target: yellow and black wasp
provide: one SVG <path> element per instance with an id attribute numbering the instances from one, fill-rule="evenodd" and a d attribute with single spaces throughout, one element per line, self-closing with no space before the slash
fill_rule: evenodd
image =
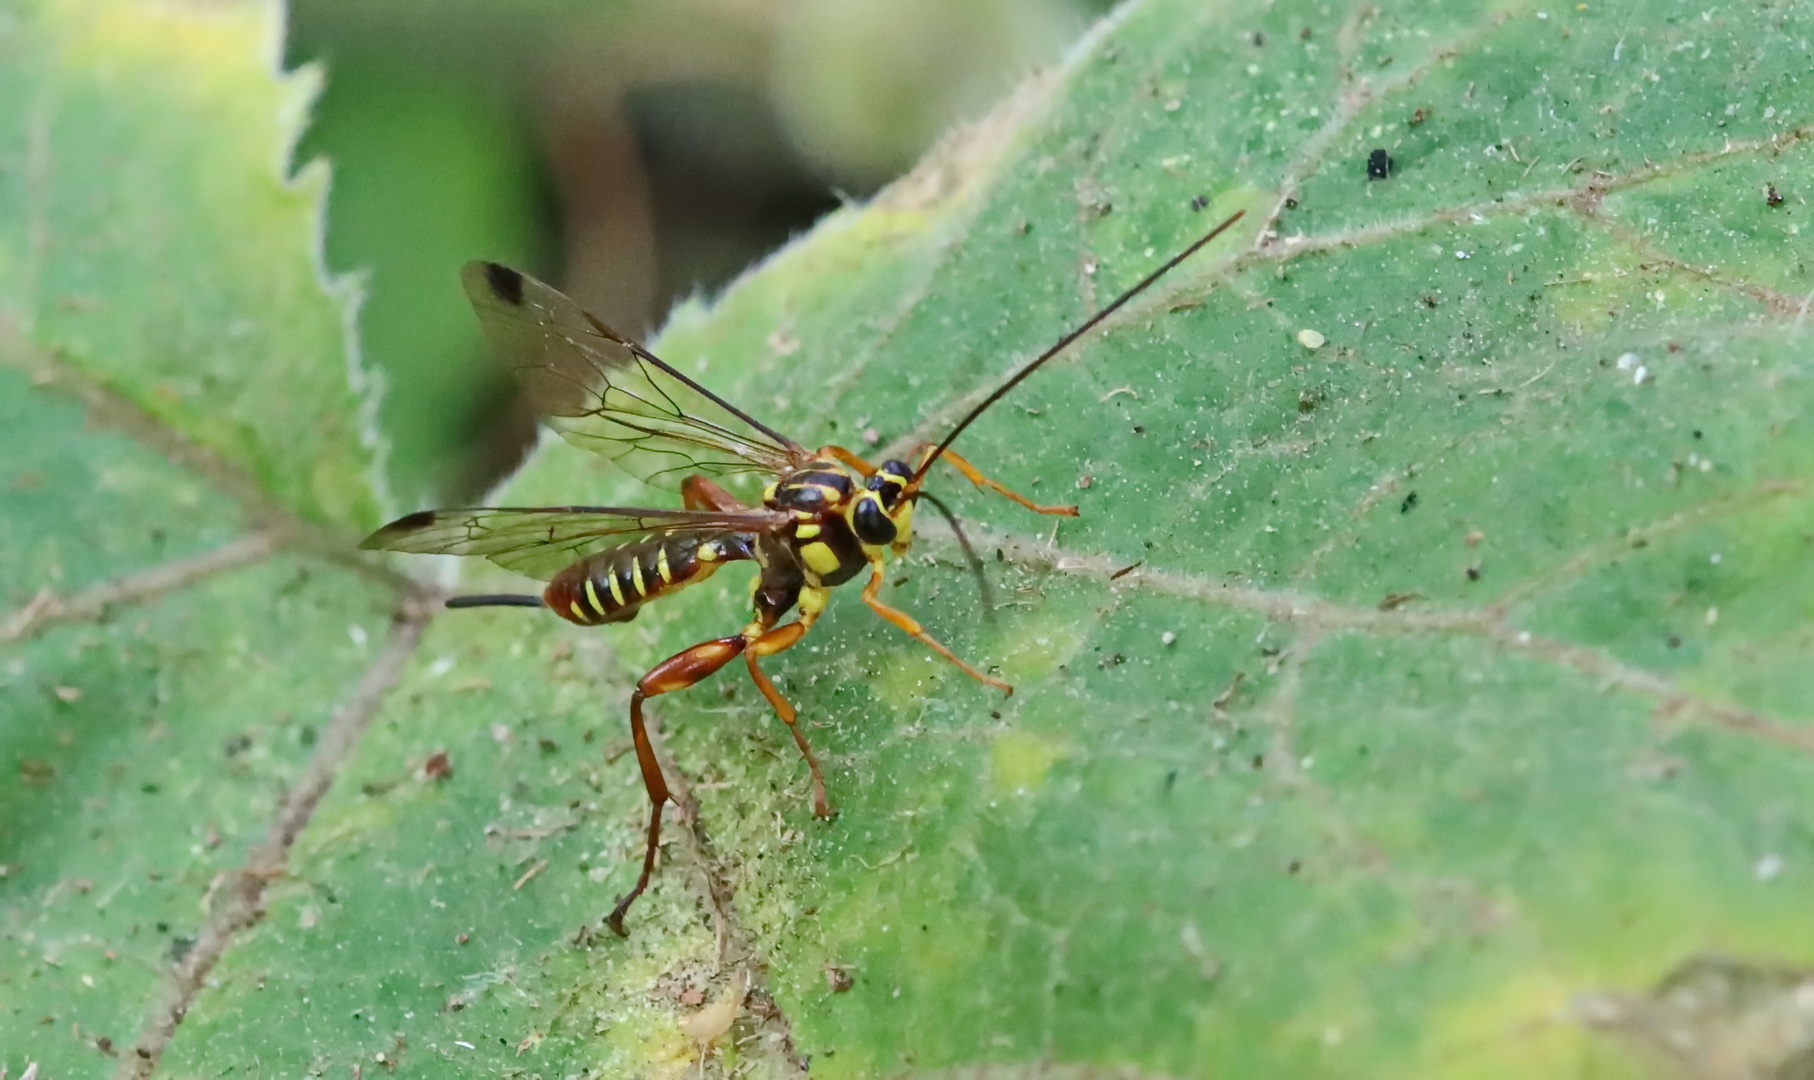
<path id="1" fill-rule="evenodd" d="M 815 814 L 830 817 L 821 768 L 796 722 L 796 713 L 757 663 L 798 643 L 824 611 L 831 590 L 869 571 L 861 599 L 875 612 L 978 680 L 1007 694 L 1013 688 L 966 663 L 924 630 L 918 621 L 879 598 L 887 556 L 901 557 L 912 543 L 913 513 L 929 469 L 942 457 L 969 480 L 1041 514 L 1076 515 L 1076 506 L 1041 506 L 990 479 L 949 448 L 964 430 L 1022 380 L 1233 224 L 1238 211 L 1028 362 L 960 420 L 939 443 L 923 445 L 910 462 L 890 459 L 877 465 L 838 445 L 810 449 L 758 420 L 599 321 L 553 287 L 497 263 L 475 262 L 464 268 L 463 282 L 491 346 L 514 366 L 531 399 L 569 441 L 602 454 L 652 484 L 678 483 L 683 509 L 598 506 L 490 507 L 425 510 L 400 518 L 364 539 L 362 548 L 484 556 L 505 568 L 548 580 L 542 594 L 456 596 L 449 608 L 501 605 L 545 607 L 580 626 L 627 622 L 647 603 L 706 579 L 727 563 L 754 561 L 753 616 L 739 633 L 700 642 L 658 664 L 639 680 L 630 699 L 630 730 L 651 807 L 642 869 L 634 887 L 618 901 L 607 922 L 622 935 L 624 914 L 649 883 L 658 847 L 663 805 L 671 797 L 645 728 L 643 704 L 647 698 L 692 686 L 741 655 L 756 686 L 788 727 L 811 772 Z M 760 505 L 744 505 L 711 478 L 742 472 L 769 476 Z"/>

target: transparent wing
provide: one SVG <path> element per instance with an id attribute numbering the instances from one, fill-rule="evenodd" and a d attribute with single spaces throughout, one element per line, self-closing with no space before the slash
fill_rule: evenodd
<path id="1" fill-rule="evenodd" d="M 569 506 L 526 508 L 457 508 L 421 511 L 396 520 L 363 539 L 360 548 L 431 554 L 480 555 L 510 570 L 546 580 L 570 564 L 606 548 L 642 538 L 689 533 L 712 534 L 765 532 L 793 520 L 792 514 L 757 509 L 739 512 L 669 510 L 642 508 Z"/>
<path id="2" fill-rule="evenodd" d="M 462 280 L 491 346 L 514 368 L 538 410 L 555 419 L 553 424 L 567 440 L 608 457 L 643 480 L 669 487 L 683 473 L 698 471 L 719 475 L 744 471 L 781 472 L 810 458 L 799 444 L 754 419 L 585 312 L 576 302 L 546 284 L 498 263 L 472 262 L 463 269 Z"/>

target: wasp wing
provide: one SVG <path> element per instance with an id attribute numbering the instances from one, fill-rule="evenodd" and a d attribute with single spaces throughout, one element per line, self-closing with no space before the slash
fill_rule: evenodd
<path id="1" fill-rule="evenodd" d="M 425 510 L 398 519 L 362 540 L 360 548 L 431 554 L 482 555 L 504 568 L 546 580 L 572 563 L 609 547 L 649 537 L 683 534 L 763 533 L 794 520 L 792 514 L 758 509 L 725 512 L 591 506 L 484 507 Z"/>
<path id="2" fill-rule="evenodd" d="M 554 426 L 569 441 L 606 456 L 644 480 L 669 486 L 678 474 L 697 470 L 718 475 L 743 471 L 782 472 L 811 456 L 796 442 L 751 417 L 584 311 L 576 302 L 545 283 L 496 263 L 472 262 L 463 269 L 462 280 L 490 345 L 517 373 L 536 408 L 554 419 Z"/>

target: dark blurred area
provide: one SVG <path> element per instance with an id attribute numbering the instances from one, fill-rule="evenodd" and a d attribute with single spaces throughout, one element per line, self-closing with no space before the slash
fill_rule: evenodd
<path id="1" fill-rule="evenodd" d="M 457 279 L 468 259 L 493 258 L 542 275 L 624 332 L 646 337 L 678 297 L 715 289 L 847 198 L 862 198 L 905 170 L 950 125 L 981 115 L 1032 69 L 1051 63 L 1107 4 L 1102 0 L 446 0 L 292 0 L 289 64 L 321 63 L 328 79 L 297 157 L 327 157 L 335 166 L 326 237 L 329 266 L 368 279 L 360 326 L 363 355 L 388 375 L 384 420 L 392 445 L 390 479 L 400 508 L 473 499 L 509 472 L 534 439 L 534 423 L 501 366 L 485 355 Z"/>

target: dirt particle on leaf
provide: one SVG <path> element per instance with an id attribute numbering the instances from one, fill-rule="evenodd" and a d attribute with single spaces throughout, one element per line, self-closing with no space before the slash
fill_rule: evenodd
<path id="1" fill-rule="evenodd" d="M 1785 200 L 1778 190 L 1774 185 L 1766 185 L 1765 200 L 1768 206 L 1774 208 L 1782 205 Z"/>
<path id="2" fill-rule="evenodd" d="M 1384 148 L 1376 148 L 1370 152 L 1366 165 L 1366 175 L 1369 180 L 1378 181 L 1387 179 L 1395 170 L 1395 163 L 1388 153 Z"/>
<path id="3" fill-rule="evenodd" d="M 829 990 L 834 994 L 841 994 L 850 990 L 854 984 L 854 978 L 847 969 L 834 965 L 828 965 L 823 969 Z"/>
<path id="4" fill-rule="evenodd" d="M 421 772 L 423 780 L 434 781 L 443 781 L 452 777 L 453 769 L 449 755 L 445 750 L 439 750 L 427 757 L 422 766 Z"/>

